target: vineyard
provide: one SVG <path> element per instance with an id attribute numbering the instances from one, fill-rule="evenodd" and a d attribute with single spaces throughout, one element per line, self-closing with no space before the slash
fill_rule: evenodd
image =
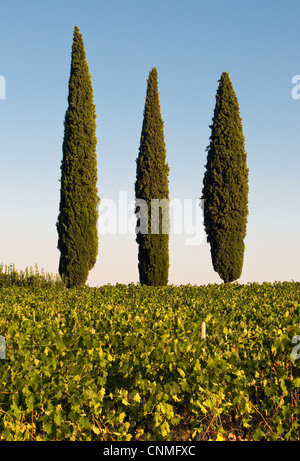
<path id="1" fill-rule="evenodd" d="M 0 333 L 6 340 L 6 359 L 0 361 L 0 440 L 102 440 L 106 441 L 213 440 L 300 440 L 300 361 L 291 353 L 296 344 L 291 341 L 300 331 L 300 283 L 229 284 L 200 286 L 171 286 L 155 288 L 132 284 L 68 290 L 57 281 L 30 278 L 30 274 L 7 284 L 3 274 L 0 280 Z M 201 323 L 206 321 L 206 339 L 201 339 Z"/>

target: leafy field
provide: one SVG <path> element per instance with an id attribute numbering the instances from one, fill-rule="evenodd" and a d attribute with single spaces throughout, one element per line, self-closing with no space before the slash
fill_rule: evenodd
<path id="1" fill-rule="evenodd" d="M 163 288 L 152 288 L 133 284 L 68 290 L 58 283 L 2 285 L 0 276 L 0 334 L 6 339 L 6 360 L 0 360 L 0 440 L 216 440 L 300 440 L 300 360 L 292 357 L 292 338 L 300 333 L 300 283 L 250 284 L 246 285 L 170 286 Z M 206 322 L 206 340 L 200 339 L 202 321 Z"/>

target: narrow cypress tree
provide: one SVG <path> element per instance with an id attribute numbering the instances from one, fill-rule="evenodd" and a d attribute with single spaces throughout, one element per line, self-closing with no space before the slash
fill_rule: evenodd
<path id="1" fill-rule="evenodd" d="M 212 261 L 214 269 L 224 282 L 230 282 L 238 279 L 241 275 L 244 257 L 244 239 L 246 235 L 246 230 L 248 210 L 248 179 L 247 156 L 245 150 L 245 143 L 238 101 L 228 73 L 224 72 L 221 77 L 216 95 L 216 102 L 211 130 L 210 143 L 207 149 L 207 163 L 203 183 L 202 198 L 204 202 L 204 223 L 207 239 L 210 244 Z"/>
<path id="2" fill-rule="evenodd" d="M 96 261 L 98 250 L 98 234 L 97 227 L 99 198 L 97 189 L 96 122 L 95 106 L 93 102 L 93 90 L 82 37 L 77 25 L 74 30 L 69 84 L 68 107 L 65 116 L 64 126 L 63 155 L 61 169 L 60 210 L 57 223 L 58 239 L 58 247 L 60 251 L 59 272 L 63 280 L 69 288 L 85 284 L 89 272 L 93 267 Z"/>
<path id="3" fill-rule="evenodd" d="M 166 161 L 166 151 L 164 137 L 164 123 L 162 119 L 160 105 L 158 87 L 158 70 L 154 68 L 150 71 L 147 83 L 147 92 L 144 111 L 144 116 L 137 164 L 135 188 L 135 198 L 144 200 L 147 210 L 141 208 L 136 200 L 137 232 L 136 240 L 139 246 L 138 251 L 138 266 L 140 283 L 153 286 L 164 286 L 168 284 L 169 261 L 169 182 L 168 178 L 169 167 Z M 147 223 L 143 232 L 141 223 L 143 219 Z M 159 202 L 162 206 L 158 208 Z"/>

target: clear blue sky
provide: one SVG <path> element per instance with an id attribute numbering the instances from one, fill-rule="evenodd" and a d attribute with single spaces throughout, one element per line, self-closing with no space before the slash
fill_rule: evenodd
<path id="1" fill-rule="evenodd" d="M 1 207 L 0 260 L 5 264 L 14 263 L 19 270 L 35 264 L 49 272 L 57 273 L 59 256 L 55 223 L 58 215 L 64 115 L 66 110 L 73 28 L 77 24 L 83 36 L 93 84 L 97 116 L 99 196 L 103 199 L 118 200 L 119 191 L 127 191 L 129 202 L 134 196 L 135 171 L 141 130 L 148 74 L 152 67 L 157 67 L 162 115 L 165 122 L 165 137 L 170 173 L 170 198 L 189 199 L 196 203 L 201 194 L 206 155 L 218 81 L 223 70 L 229 73 L 240 104 L 250 172 L 249 212 L 243 273 L 239 282 L 299 280 L 300 244 L 300 101 L 292 98 L 292 77 L 300 72 L 299 25 L 300 1 L 258 0 L 150 0 L 51 0 L 13 0 L 9 2 L 1 1 L 0 56 L 0 74 L 6 79 L 6 99 L 0 99 L 1 134 L 0 139 L 1 165 L 0 198 Z M 97 263 L 89 278 L 90 285 L 138 282 L 137 245 L 132 234 L 122 235 L 99 235 L 99 253 Z M 170 236 L 170 284 L 200 284 L 222 282 L 212 267 L 209 247 L 204 237 L 199 245 L 187 246 L 183 235 Z"/>

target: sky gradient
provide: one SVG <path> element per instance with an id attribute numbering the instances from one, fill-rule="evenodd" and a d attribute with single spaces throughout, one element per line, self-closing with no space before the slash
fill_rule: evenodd
<path id="1" fill-rule="evenodd" d="M 271 281 L 299 280 L 300 244 L 300 99 L 292 98 L 292 77 L 300 73 L 299 27 L 300 5 L 299 1 L 259 0 L 213 0 L 209 2 L 198 0 L 110 0 L 54 0 L 50 3 L 43 0 L 13 0 L 9 2 L 1 1 L 0 54 L 0 75 L 6 80 L 5 99 L 0 99 L 1 154 L 0 209 L 1 216 L 0 261 L 6 264 L 14 263 L 18 269 L 36 265 L 54 274 L 58 272 L 58 260 L 56 221 L 58 217 L 64 116 L 66 112 L 73 32 L 75 24 L 79 27 L 83 37 L 94 90 L 97 119 L 98 191 L 103 203 L 110 198 L 118 205 L 120 191 L 133 201 L 137 158 L 141 132 L 148 74 L 153 66 L 158 68 L 161 111 L 165 126 L 165 140 L 170 173 L 170 199 L 188 200 L 195 205 L 201 196 L 203 178 L 218 81 L 223 71 L 228 71 L 239 102 L 244 131 L 249 171 L 249 210 L 244 265 L 240 283 Z M 93 285 L 138 282 L 137 247 L 133 233 L 102 235 L 99 221 L 99 252 L 96 265 L 90 273 L 88 284 Z M 194 284 L 223 283 L 212 267 L 209 248 L 204 235 L 198 245 L 186 245 L 186 235 L 171 235 L 169 284 Z"/>

